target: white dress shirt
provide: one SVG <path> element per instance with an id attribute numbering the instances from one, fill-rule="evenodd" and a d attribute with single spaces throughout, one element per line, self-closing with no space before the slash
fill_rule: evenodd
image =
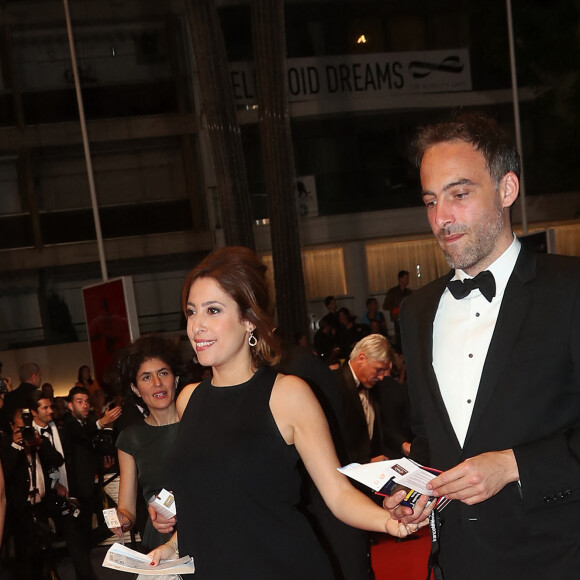
<path id="1" fill-rule="evenodd" d="M 44 497 L 46 492 L 44 475 L 40 458 L 38 453 L 33 453 L 35 464 L 34 471 L 30 462 L 29 462 L 28 466 L 30 481 L 30 487 L 29 491 L 32 492 L 35 488 L 38 489 L 38 493 L 33 497 L 28 500 L 34 504 L 40 502 Z M 32 479 L 34 474 L 36 478 L 36 482 Z"/>
<path id="2" fill-rule="evenodd" d="M 375 412 L 370 400 L 370 395 L 369 390 L 363 384 L 362 386 L 349 361 L 348 364 L 355 382 L 365 417 L 369 434 L 369 438 L 372 440 L 374 429 Z"/>
<path id="3" fill-rule="evenodd" d="M 54 448 L 64 457 L 64 453 L 59 433 L 56 424 L 51 420 L 47 425 L 51 430 L 49 438 Z M 57 482 L 63 485 L 68 491 L 68 482 L 65 464 L 63 463 L 58 469 L 58 478 L 53 481 L 52 488 L 56 482 Z M 41 430 L 44 429 L 35 422 L 33 422 L 34 427 L 41 436 L 42 436 Z"/>
<path id="4" fill-rule="evenodd" d="M 46 489 L 45 486 L 45 479 L 39 455 L 36 451 L 33 454 L 30 449 L 24 448 L 26 447 L 13 442 L 12 441 L 11 446 L 18 451 L 23 451 L 26 455 L 29 483 L 29 495 L 28 499 L 29 503 L 34 504 L 39 503 L 44 498 Z M 37 490 L 36 494 L 32 495 L 32 491 Z M 34 465 L 33 467 L 32 460 L 34 456 Z"/>
<path id="5" fill-rule="evenodd" d="M 507 250 L 493 263 L 486 269 L 493 274 L 496 285 L 496 294 L 490 303 L 477 288 L 463 299 L 456 300 L 447 288 L 442 294 L 434 321 L 433 332 L 433 366 L 448 414 L 460 445 L 463 446 L 477 395 L 483 368 L 507 283 L 512 273 L 520 251 L 521 244 L 514 234 L 514 240 Z M 470 277 L 463 270 L 456 270 L 453 280 L 463 280 Z"/>

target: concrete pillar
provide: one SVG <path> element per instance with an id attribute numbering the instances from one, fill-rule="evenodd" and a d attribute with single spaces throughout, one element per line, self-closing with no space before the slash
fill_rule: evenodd
<path id="1" fill-rule="evenodd" d="M 368 275 L 365 247 L 364 241 L 352 241 L 344 244 L 343 248 L 347 289 L 348 294 L 353 296 L 351 313 L 357 316 L 356 322 L 359 322 L 366 309 L 366 300 L 369 294 Z"/>

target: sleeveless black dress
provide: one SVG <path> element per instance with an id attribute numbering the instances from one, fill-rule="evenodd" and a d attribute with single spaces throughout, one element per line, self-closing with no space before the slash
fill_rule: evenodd
<path id="1" fill-rule="evenodd" d="M 177 439 L 168 459 L 168 481 L 176 496 L 178 540 L 180 554 L 193 556 L 196 570 L 193 578 L 200 580 L 324 580 L 333 578 L 328 561 L 306 518 L 297 508 L 301 481 L 297 469 L 299 457 L 295 447 L 287 445 L 278 429 L 269 407 L 270 396 L 277 373 L 268 368 L 262 368 L 246 383 L 229 387 L 213 387 L 209 378 L 204 380 L 193 392 L 181 420 Z"/>

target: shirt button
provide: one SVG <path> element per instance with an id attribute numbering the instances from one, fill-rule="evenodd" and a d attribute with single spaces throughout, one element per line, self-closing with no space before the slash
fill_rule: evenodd
<path id="1" fill-rule="evenodd" d="M 467 402 L 469 404 L 471 404 L 472 400 L 470 399 L 468 399 Z"/>
<path id="2" fill-rule="evenodd" d="M 474 355 L 471 353 L 467 356 L 470 358 L 473 358 Z"/>
<path id="3" fill-rule="evenodd" d="M 480 315 L 479 311 L 478 313 L 477 311 L 475 314 L 476 317 L 479 317 Z"/>

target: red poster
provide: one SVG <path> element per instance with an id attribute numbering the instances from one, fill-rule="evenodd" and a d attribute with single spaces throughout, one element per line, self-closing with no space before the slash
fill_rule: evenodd
<path id="1" fill-rule="evenodd" d="M 139 336 L 138 327 L 132 283 L 130 278 L 124 277 L 82 288 L 83 294 L 88 336 L 90 346 L 95 377 L 101 386 L 107 382 L 103 380 L 103 374 L 114 362 L 118 350 L 128 345 Z"/>

